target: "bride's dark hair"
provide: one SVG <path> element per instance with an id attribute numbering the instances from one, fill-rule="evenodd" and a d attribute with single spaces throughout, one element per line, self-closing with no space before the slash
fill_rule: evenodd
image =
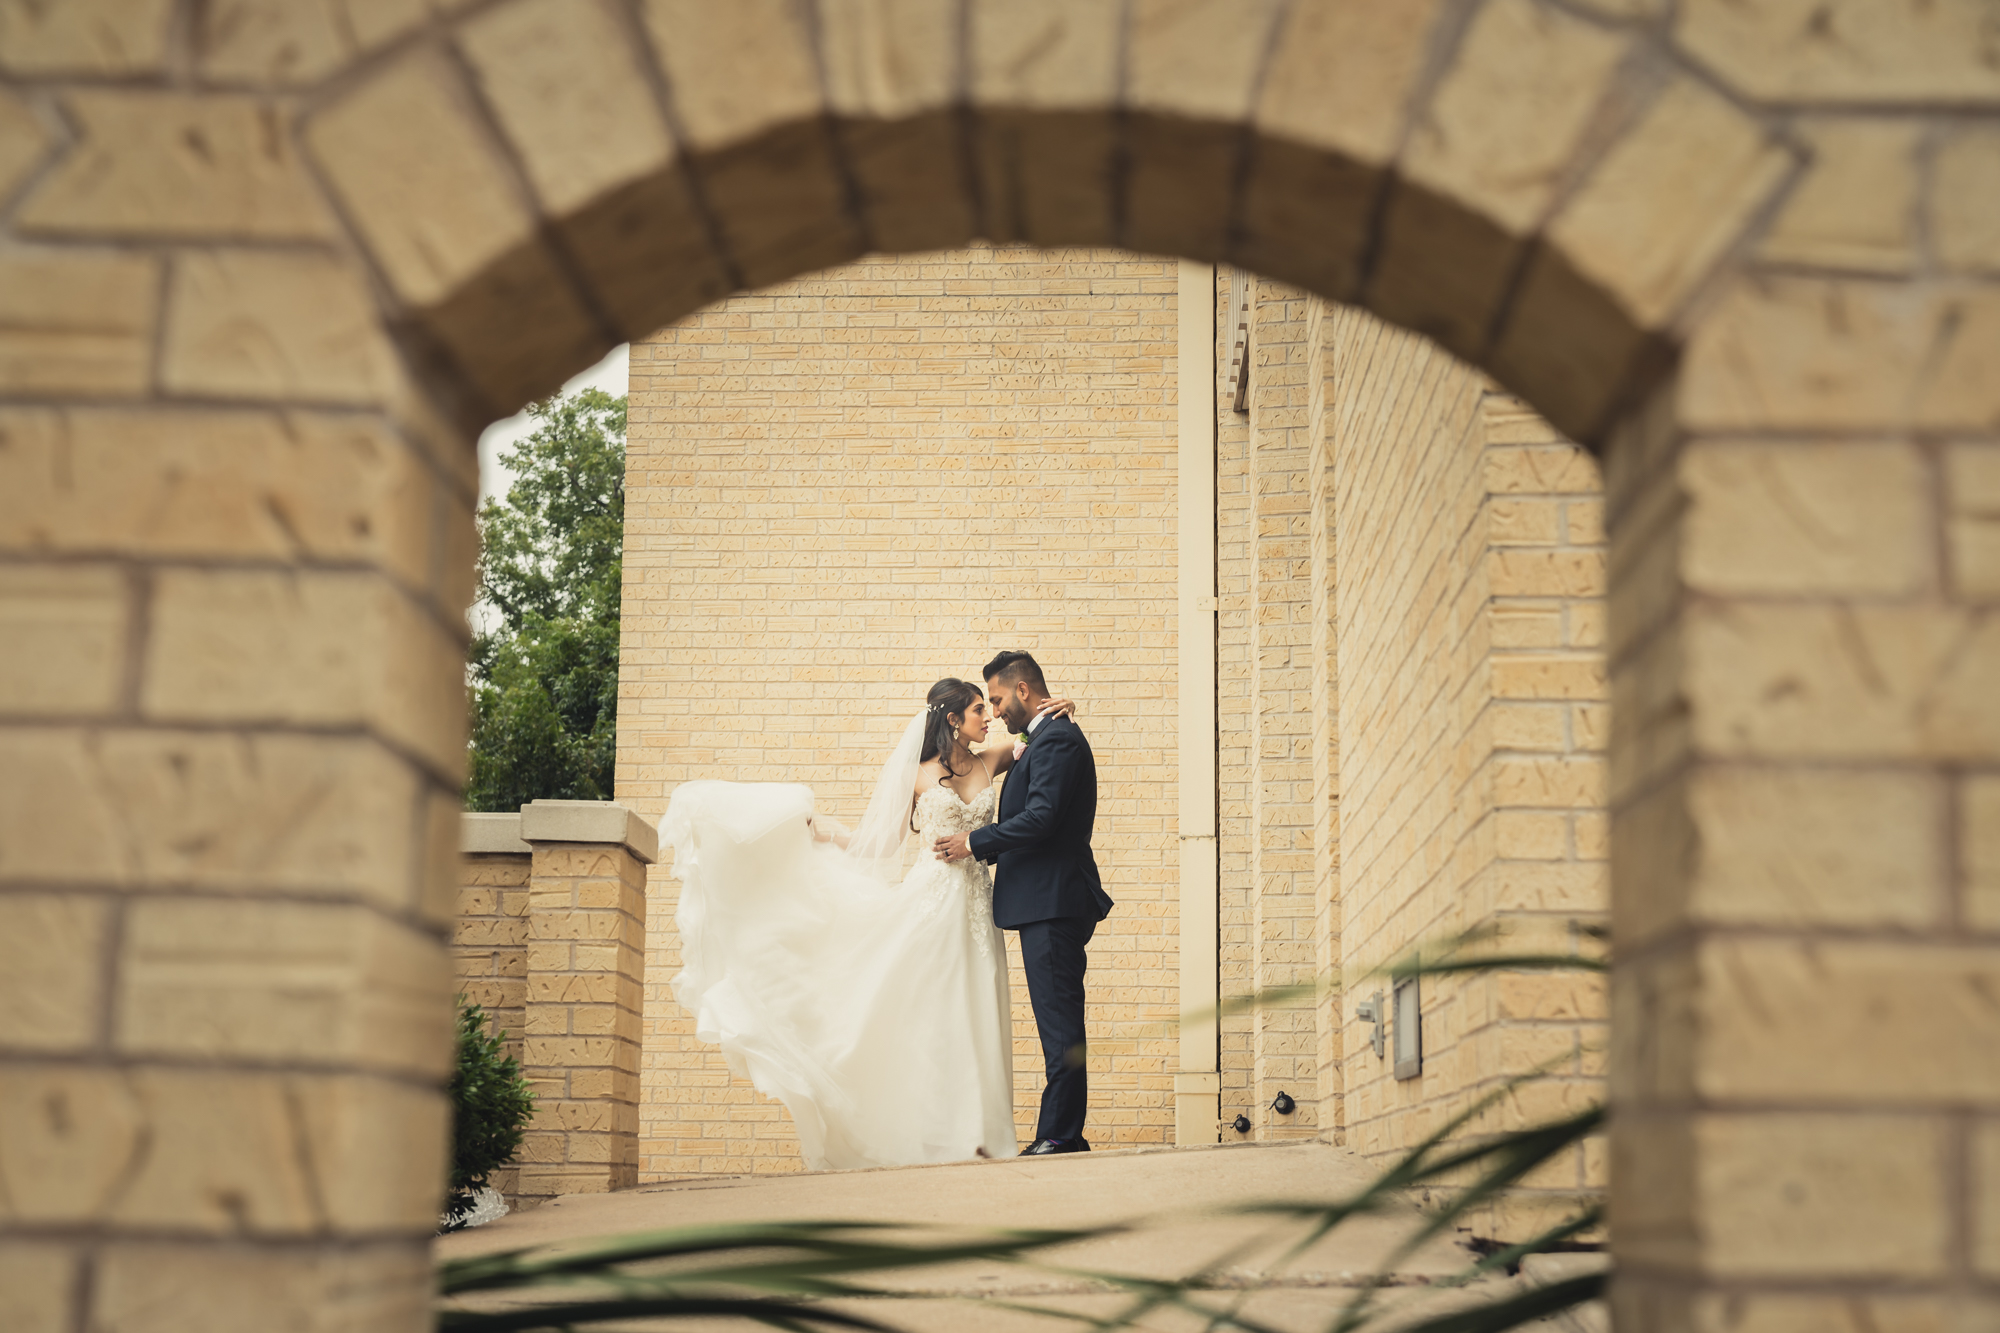
<path id="1" fill-rule="evenodd" d="M 940 680 L 930 688 L 926 701 L 928 710 L 919 762 L 940 759 L 945 775 L 938 780 L 942 786 L 960 774 L 950 765 L 955 750 L 954 729 L 948 718 L 955 714 L 962 717 L 982 693 L 979 687 L 964 680 L 949 677 Z"/>

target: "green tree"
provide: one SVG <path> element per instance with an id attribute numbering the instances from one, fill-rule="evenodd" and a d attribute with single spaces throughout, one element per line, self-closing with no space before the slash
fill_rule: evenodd
<path id="1" fill-rule="evenodd" d="M 474 636 L 470 654 L 472 734 L 467 806 L 472 810 L 511 811 L 534 799 L 610 799 L 613 789 L 624 496 L 626 398 L 587 389 L 530 406 L 537 429 L 502 459 L 517 476 L 504 501 L 487 501 L 480 513 L 479 594 L 499 623 Z"/>

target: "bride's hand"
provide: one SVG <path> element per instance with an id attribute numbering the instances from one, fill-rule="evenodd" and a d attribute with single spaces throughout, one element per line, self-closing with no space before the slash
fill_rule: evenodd
<path id="1" fill-rule="evenodd" d="M 1037 717 L 1052 716 L 1074 716 L 1077 710 L 1074 701 L 1067 698 L 1050 698 L 1041 705 L 1037 712 Z"/>
<path id="2" fill-rule="evenodd" d="M 847 845 L 851 832 L 845 825 L 829 816 L 815 813 L 808 816 L 808 827 L 815 842 L 834 842 L 843 847 Z"/>

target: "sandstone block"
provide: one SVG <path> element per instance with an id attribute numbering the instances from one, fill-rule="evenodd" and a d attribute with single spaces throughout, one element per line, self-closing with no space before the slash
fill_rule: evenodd
<path id="1" fill-rule="evenodd" d="M 948 15 L 922 0 L 839 0 L 821 7 L 819 41 L 830 106 L 839 115 L 886 120 L 907 117 L 948 105 L 953 93 L 951 69 L 956 33 Z"/>
<path id="2" fill-rule="evenodd" d="M 1115 95 L 1120 39 L 1118 7 L 1098 2 L 1075 6 L 1054 0 L 981 0 L 970 8 L 970 83 L 975 104 L 981 107 L 978 148 L 985 213 L 981 228 L 995 237 L 1047 245 L 1111 243 L 1113 221 L 1108 172 L 1115 141 L 1103 108 Z M 1016 164 L 1040 159 L 1055 171 L 1026 173 Z"/>
<path id="3" fill-rule="evenodd" d="M 438 942 L 362 907 L 276 902 L 163 899 L 136 902 L 129 908 L 120 950 L 114 1043 L 123 1051 L 145 1054 L 270 1060 L 428 1074 L 442 1071 L 450 1052 L 449 962 Z"/>
<path id="4" fill-rule="evenodd" d="M 1959 862 L 1964 876 L 1963 909 L 1968 924 L 1977 929 L 1990 930 L 2000 927 L 2000 778 L 1970 776 L 1961 780 L 1958 796 Z"/>
<path id="5" fill-rule="evenodd" d="M 619 1056 L 615 1039 L 608 1037 L 581 1037 L 569 1035 L 531 1036 L 526 1039 L 524 1063 L 534 1068 L 548 1070 L 572 1067 L 610 1069 L 617 1063 Z M 572 1093 L 578 1091 L 572 1082 Z"/>
<path id="6" fill-rule="evenodd" d="M 1348 0 L 1314 0 L 1290 8 L 1258 95 L 1255 120 L 1267 133 L 1347 154 L 1373 164 L 1387 162 L 1402 129 L 1407 94 L 1420 69 L 1438 12 L 1435 0 L 1386 7 Z"/>
<path id="7" fill-rule="evenodd" d="M 459 35 L 485 97 L 514 146 L 544 208 L 551 215 L 570 213 L 609 191 L 670 166 L 674 149 L 658 108 L 620 28 L 602 4 L 550 0 L 521 0 L 475 17 Z M 740 88 L 741 70 L 732 71 Z"/>
<path id="8" fill-rule="evenodd" d="M 1854 430 L 1877 428 L 1981 429 L 2000 412 L 2000 385 L 1985 370 L 2000 347 L 2000 290 L 1984 287 L 1911 289 L 1896 283 L 1792 277 L 1763 277 L 1738 281 L 1691 338 L 1677 389 L 1683 428 L 1721 432 L 1739 429 Z"/>
<path id="9" fill-rule="evenodd" d="M 459 893 L 457 880 L 461 857 L 458 848 L 461 821 L 464 813 L 463 802 L 457 792 L 432 788 L 426 796 L 419 876 L 415 906 L 420 918 L 437 926 L 449 925 L 453 918 Z"/>
<path id="10" fill-rule="evenodd" d="M 318 0 L 220 0 L 206 12 L 197 36 L 197 53 L 203 73 L 210 78 L 284 86 L 313 83 L 422 22 L 429 14 L 423 0 L 378 0 L 364 7 L 342 6 Z"/>
<path id="11" fill-rule="evenodd" d="M 418 1330 L 432 1318 L 428 1246 L 417 1239 L 307 1248 L 149 1242 L 106 1245 L 100 1253 L 91 1310 L 107 1332 L 200 1329 L 207 1333 L 264 1333 L 294 1325 L 303 1309 L 329 1330 Z"/>
<path id="12" fill-rule="evenodd" d="M 1927 585 L 1932 565 L 1930 478 L 1922 456 L 1908 446 L 1824 441 L 1792 446 L 1708 440 L 1691 446 L 1681 455 L 1680 476 L 1691 507 L 1682 532 L 1682 566 L 1691 588 L 1726 594 L 1907 594 Z"/>
<path id="13" fill-rule="evenodd" d="M 11 92 L 0 91 L 0 195 L 9 194 L 42 159 L 50 144 L 50 133 L 32 108 Z"/>
<path id="14" fill-rule="evenodd" d="M 1995 220 L 1992 202 L 2000 188 L 2000 133 L 1989 127 L 1970 125 L 1959 129 L 1939 146 L 1932 163 L 1931 189 L 1928 201 L 1931 230 L 1939 256 L 1952 266 L 1989 272 L 2000 267 L 2000 221 Z"/>
<path id="15" fill-rule="evenodd" d="M 1766 202 L 1786 174 L 1791 159 L 1765 127 L 1704 85 L 1685 79 L 1672 83 L 1590 174 L 1549 225 L 1547 234 L 1577 269 L 1613 293 L 1642 326 L 1656 329 L 1679 307 Z"/>
<path id="16" fill-rule="evenodd" d="M 1952 445 L 1945 452 L 1946 531 L 1951 587 L 1960 595 L 1983 599 L 2000 595 L 2000 450 L 1988 445 Z"/>
<path id="17" fill-rule="evenodd" d="M 119 881 L 237 892 L 354 895 L 396 912 L 411 906 L 409 813 L 418 794 L 417 776 L 406 761 L 369 742 L 337 737 L 249 736 L 150 730 L 109 732 L 76 741 L 100 779 L 101 798 L 118 819 Z"/>
<path id="18" fill-rule="evenodd" d="M 2000 72 L 1980 57 L 1985 12 L 1973 3 L 1951 3 L 1914 8 L 1845 0 L 1815 9 L 1801 0 L 1750 9 L 1722 0 L 1695 0 L 1675 16 L 1675 40 L 1730 84 L 1755 99 L 1774 101 L 1826 101 L 1890 103 L 1937 99 L 1986 104 L 2000 102 Z"/>
<path id="19" fill-rule="evenodd" d="M 149 1141 L 134 1162 L 130 1181 L 111 1203 L 109 1219 L 125 1226 L 225 1235 L 301 1236 L 317 1230 L 321 1215 L 297 1145 L 300 1131 L 295 1101 L 282 1075 L 228 1073 L 203 1069 L 141 1069 L 128 1075 L 131 1098 L 142 1108 Z"/>
<path id="20" fill-rule="evenodd" d="M 380 316 L 361 273 L 342 258 L 327 254 L 217 250 L 183 254 L 174 262 L 161 376 L 168 388 L 193 395 L 355 403 L 384 402 L 391 398 L 402 376 L 399 358 L 380 330 Z"/>
<path id="21" fill-rule="evenodd" d="M 1950 1225 L 1945 1195 L 1943 1124 L 1930 1118 L 1863 1115 L 1702 1115 L 1693 1126 L 1698 1226 L 1704 1239 L 1703 1268 L 1714 1275 L 1780 1277 L 1936 1276 L 1946 1268 Z"/>
<path id="22" fill-rule="evenodd" d="M 1493 646 L 1497 649 L 1554 648 L 1563 646 L 1563 612 L 1561 608 L 1537 604 L 1521 605 L 1497 604 L 1490 609 L 1489 620 Z"/>
<path id="23" fill-rule="evenodd" d="M 1436 19 L 1436 0 L 1381 6 L 1340 0 L 1291 5 L 1260 86 L 1253 119 L 1269 136 L 1255 152 L 1238 202 L 1240 236 L 1233 258 L 1249 267 L 1327 293 L 1344 294 L 1354 290 L 1381 166 L 1395 150 L 1408 98 Z"/>
<path id="24" fill-rule="evenodd" d="M 151 257 L 80 250 L 12 249 L 0 258 L 0 387 L 19 393 L 70 393 L 135 394 L 144 391 L 150 382 L 151 342 L 158 302 L 158 262 Z"/>
<path id="25" fill-rule="evenodd" d="M 82 1256 L 69 1245 L 14 1238 L 0 1255 L 0 1325 L 27 1333 L 51 1333 L 74 1326 L 73 1303 L 78 1287 L 78 1271 Z"/>
<path id="26" fill-rule="evenodd" d="M 1870 120 L 1856 116 L 1806 119 L 1797 126 L 1812 153 L 1809 171 L 1794 189 L 1756 253 L 1767 261 L 1889 273 L 1909 271 L 1915 261 L 1915 212 L 1919 126 L 1911 122 Z"/>
<path id="27" fill-rule="evenodd" d="M 1583 449 L 1566 443 L 1537 446 L 1516 444 L 1509 437 L 1517 433 L 1505 423 L 1495 423 L 1488 414 L 1488 447 L 1481 456 L 1485 490 L 1495 494 L 1598 494 L 1604 489 L 1601 471 L 1595 459 Z M 1527 424 L 1533 428 L 1525 433 L 1540 435 L 1548 433 L 1546 424 L 1537 417 Z"/>
<path id="28" fill-rule="evenodd" d="M 66 234 L 200 238 L 317 239 L 331 235 L 332 223 L 296 156 L 282 106 L 252 97 L 106 89 L 70 93 L 65 104 L 81 126 L 82 140 L 22 202 L 18 216 L 23 230 Z"/>
<path id="29" fill-rule="evenodd" d="M 1601 976 L 1558 972 L 1530 973 L 1501 972 L 1494 977 L 1497 1017 L 1511 1019 L 1570 1020 L 1581 1019 L 1600 1020 L 1606 1017 L 1606 987 Z"/>
<path id="30" fill-rule="evenodd" d="M 78 0 L 57 6 L 17 4 L 0 7 L 0 68 L 23 74 L 125 75 L 161 69 L 166 56 L 167 32 L 173 8 L 171 0 Z"/>
<path id="31" fill-rule="evenodd" d="M 1686 679 L 1696 743 L 1713 754 L 1846 757 L 1981 756 L 2000 743 L 2000 700 L 1986 684 L 2000 668 L 2000 626 L 1947 608 L 1866 605 L 1836 606 L 1782 604 L 1717 606 L 1692 613 L 1688 621 Z"/>
<path id="32" fill-rule="evenodd" d="M 1943 787 L 1929 775 L 1897 772 L 1868 773 L 1802 769 L 1705 767 L 1693 778 L 1687 799 L 1694 833 L 1690 910 L 1697 921 L 1808 927 L 1825 925 L 1923 927 L 1943 924 L 1946 903 Z"/>
<path id="33" fill-rule="evenodd" d="M 1486 560 L 1492 594 L 1496 596 L 1590 597 L 1602 596 L 1605 590 L 1605 557 L 1601 551 L 1549 550 L 1526 548 L 1505 548 L 1489 551 Z"/>
<path id="34" fill-rule="evenodd" d="M 0 881 L 72 882 L 116 878 L 126 873 L 117 812 L 107 798 L 95 761 L 80 732 L 15 728 L 0 736 Z"/>
<path id="35" fill-rule="evenodd" d="M 1263 0 L 1247 4 L 1207 0 L 1192 5 L 1163 0 L 1141 0 L 1129 8 L 1125 35 L 1126 101 L 1133 107 L 1187 118 L 1237 122 L 1249 114 L 1271 28 L 1283 7 Z"/>
<path id="36" fill-rule="evenodd" d="M 1974 1123 L 1970 1132 L 1971 1175 L 1968 1192 L 1972 1211 L 1970 1245 L 1973 1268 L 1987 1276 L 2000 1275 L 2000 1120 L 1988 1118 Z"/>
<path id="37" fill-rule="evenodd" d="M 419 308 L 439 304 L 480 271 L 512 251 L 531 244 L 534 223 L 471 114 L 456 95 L 456 78 L 442 61 L 419 54 L 400 60 L 310 121 L 308 139 L 400 298 Z"/>
<path id="38" fill-rule="evenodd" d="M 1692 997 L 1699 1010 L 1699 1062 L 1689 1070 L 1703 1097 L 1923 1106 L 1951 1102 L 1983 1104 L 2000 1097 L 2000 1068 L 1984 1056 L 2000 1038 L 2000 1011 L 1985 1000 L 2000 975 L 2000 948 L 1859 940 L 1809 942 L 1746 938 L 1715 941 L 1700 948 L 1700 988 Z"/>
<path id="39" fill-rule="evenodd" d="M 820 112 L 822 91 L 812 41 L 801 12 L 778 0 L 755 0 L 719 8 L 686 0 L 647 0 L 644 14 L 657 54 L 673 85 L 675 101 L 691 147 L 707 150 L 737 141 L 787 121 L 809 117 Z"/>
<path id="40" fill-rule="evenodd" d="M 67 552 L 365 561 L 379 565 L 419 590 L 429 586 L 436 487 L 431 474 L 401 441 L 368 418 L 310 413 L 277 416 L 199 411 L 30 411 L 0 413 L 0 431 L 10 446 L 0 453 L 0 523 L 22 543 Z"/>
<path id="41" fill-rule="evenodd" d="M 14 1050 L 60 1051 L 86 1049 L 96 1044 L 105 1001 L 99 990 L 111 905 L 100 897 L 24 894 L 0 896 L 0 1043 Z"/>
<path id="42" fill-rule="evenodd" d="M 0 565 L 0 696 L 10 713 L 87 715 L 115 710 L 122 692 L 131 595 L 127 576 L 116 568 L 81 566 Z"/>
<path id="43" fill-rule="evenodd" d="M 1493 697 L 1509 699 L 1604 699 L 1608 694 L 1604 663 L 1600 656 L 1525 654 L 1496 655 L 1491 664 Z"/>
<path id="44" fill-rule="evenodd" d="M 977 0 L 971 9 L 972 90 L 976 103 L 1055 109 L 1095 108 L 1115 95 L 1118 52 L 1121 38 L 1118 7 L 1098 0 L 1080 5 L 1067 5 L 1058 0 Z"/>
<path id="45" fill-rule="evenodd" d="M 14 1062 L 0 1072 L 0 1170 L 7 1182 L 7 1196 L 0 1208 L 16 1224 L 80 1223 L 98 1220 L 124 1195 L 130 1172 L 143 1160 L 152 1108 L 141 1100 L 122 1073 L 80 1065 L 40 1066 Z"/>
<path id="46" fill-rule="evenodd" d="M 398 1231 L 419 1236 L 433 1230 L 445 1186 L 450 1137 L 450 1104 L 438 1092 L 387 1080 L 351 1077 L 300 1080 L 300 1115 L 327 1224 L 338 1233 L 369 1234 Z"/>
<path id="47" fill-rule="evenodd" d="M 376 726 L 386 738 L 417 748 L 449 780 L 462 770 L 465 713 L 461 646 L 436 620 L 377 578 L 365 574 L 175 571 L 158 577 L 141 706 L 148 715 L 159 719 L 278 721 Z"/>
<path id="48" fill-rule="evenodd" d="M 1546 207 L 1560 171 L 1575 150 L 1626 43 L 1594 25 L 1517 0 L 1497 0 L 1478 11 L 1430 105 L 1420 115 L 1404 157 L 1407 173 L 1419 183 L 1471 206 L 1512 234 L 1525 233 Z"/>

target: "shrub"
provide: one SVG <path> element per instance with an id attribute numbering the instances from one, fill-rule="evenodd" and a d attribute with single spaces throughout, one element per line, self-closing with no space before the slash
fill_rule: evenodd
<path id="1" fill-rule="evenodd" d="M 489 1020 L 482 1007 L 461 996 L 459 1000 L 456 1066 L 448 1087 L 453 1109 L 452 1156 L 447 1215 L 462 1216 L 473 1191 L 485 1186 L 491 1173 L 507 1164 L 519 1149 L 534 1106 L 532 1092 L 516 1061 L 504 1054 L 504 1033 L 489 1030 Z"/>

